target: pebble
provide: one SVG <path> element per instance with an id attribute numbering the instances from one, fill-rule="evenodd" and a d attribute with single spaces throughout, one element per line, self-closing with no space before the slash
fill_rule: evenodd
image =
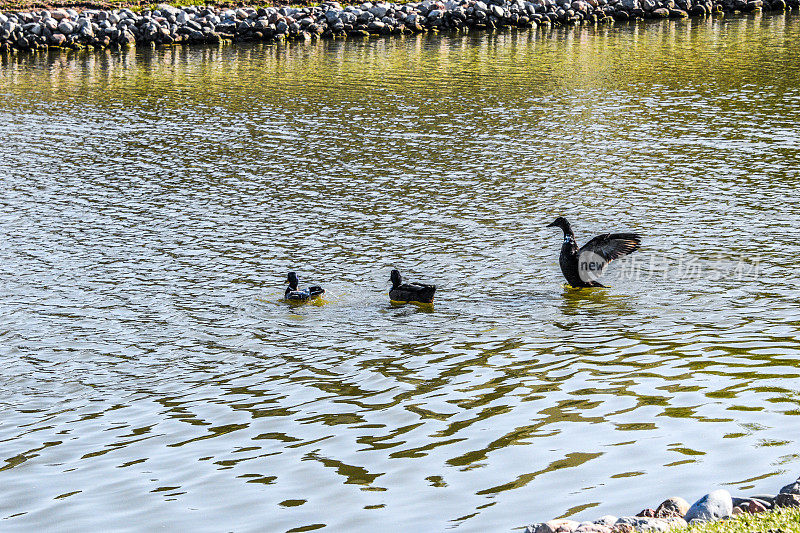
<path id="1" fill-rule="evenodd" d="M 754 514 L 767 511 L 767 507 L 755 500 L 751 500 L 748 505 L 747 509 L 749 513 Z"/>
<path id="2" fill-rule="evenodd" d="M 584 0 L 425 0 L 419 3 L 365 2 L 357 6 L 346 6 L 330 1 L 302 8 L 280 7 L 238 7 L 234 9 L 211 6 L 178 8 L 167 4 L 159 4 L 156 9 L 134 13 L 129 9 L 85 10 L 80 13 L 72 9 L 59 9 L 0 13 L 0 49 L 6 52 L 16 49 L 43 49 L 51 46 L 77 48 L 90 46 L 98 48 L 146 44 L 166 45 L 189 43 L 217 43 L 222 39 L 233 41 L 303 41 L 320 38 L 352 37 L 360 38 L 372 35 L 409 34 L 432 31 L 481 31 L 512 27 L 520 28 L 599 24 L 648 18 L 680 18 L 718 12 L 769 10 L 779 11 L 800 6 L 800 0 Z M 800 480 L 783 488 L 783 492 L 800 494 Z"/>
<path id="3" fill-rule="evenodd" d="M 579 527 L 580 523 L 572 520 L 557 519 L 547 522 L 526 527 L 526 533 L 570 533 Z"/>
<path id="4" fill-rule="evenodd" d="M 612 515 L 605 515 L 593 523 L 595 524 L 608 526 L 612 526 L 617 523 L 618 518 Z"/>
<path id="5" fill-rule="evenodd" d="M 657 508 L 655 512 L 655 516 L 660 518 L 679 517 L 684 517 L 690 508 L 689 503 L 684 499 L 680 497 L 671 497 L 661 503 Z"/>
<path id="6" fill-rule="evenodd" d="M 752 496 L 747 499 L 758 501 L 763 504 L 769 509 L 774 507 L 775 496 L 766 494 L 757 494 Z"/>
<path id="7" fill-rule="evenodd" d="M 591 523 L 581 525 L 575 530 L 575 533 L 612 533 L 612 528 L 608 526 L 604 525 L 597 524 Z"/>
<path id="8" fill-rule="evenodd" d="M 733 509 L 733 504 L 731 496 L 727 490 L 719 489 L 707 494 L 693 504 L 684 517 L 687 522 L 698 521 L 711 521 L 723 519 L 731 516 Z"/>
<path id="9" fill-rule="evenodd" d="M 620 517 L 616 522 L 615 527 L 621 525 L 629 525 L 636 531 L 651 531 L 664 532 L 674 528 L 686 527 L 687 523 L 683 519 L 678 517 L 666 518 L 642 517 L 635 516 L 631 517 Z"/>
<path id="10" fill-rule="evenodd" d="M 775 502 L 775 507 L 800 507 L 800 494 L 788 493 L 781 493 L 776 496 Z"/>
<path id="11" fill-rule="evenodd" d="M 686 527 L 690 523 L 722 520 L 734 515 L 762 513 L 774 508 L 783 507 L 800 507 L 800 477 L 796 482 L 785 486 L 777 496 L 766 494 L 759 494 L 744 498 L 734 498 L 725 490 L 716 490 L 706 495 L 690 506 L 684 498 L 672 497 L 665 500 L 655 509 L 645 509 L 636 516 L 625 516 L 618 518 L 611 515 L 604 516 L 597 520 L 580 522 L 562 519 L 531 525 L 526 528 L 526 533 L 619 533 L 662 532 Z M 541 0 L 545 2 L 569 2 L 570 9 L 577 0 Z M 667 0 L 685 5 L 688 0 Z M 590 0 L 600 3 L 613 0 Z M 524 0 L 518 0 L 524 6 Z"/>

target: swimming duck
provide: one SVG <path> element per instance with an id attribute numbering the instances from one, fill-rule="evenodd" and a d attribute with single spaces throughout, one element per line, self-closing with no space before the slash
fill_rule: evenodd
<path id="1" fill-rule="evenodd" d="M 285 299 L 289 301 L 305 301 L 311 299 L 317 298 L 325 293 L 325 290 L 319 286 L 310 286 L 306 289 L 298 289 L 298 278 L 295 272 L 289 272 L 287 278 L 288 287 L 286 288 L 285 295 Z"/>
<path id="2" fill-rule="evenodd" d="M 635 233 L 609 233 L 598 236 L 592 239 L 579 249 L 569 222 L 563 217 L 559 217 L 546 227 L 560 227 L 564 233 L 564 240 L 561 250 L 559 260 L 560 268 L 568 283 L 573 287 L 602 287 L 603 285 L 596 281 L 610 261 L 638 250 L 642 239 Z"/>
<path id="3" fill-rule="evenodd" d="M 392 287 L 389 292 L 390 301 L 404 303 L 413 302 L 430 304 L 433 303 L 436 286 L 427 284 L 415 283 L 403 284 L 401 275 L 398 270 L 392 270 L 390 277 L 392 283 Z"/>

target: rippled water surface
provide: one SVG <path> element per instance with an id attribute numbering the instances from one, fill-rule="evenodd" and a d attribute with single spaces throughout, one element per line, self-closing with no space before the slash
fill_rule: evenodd
<path id="1" fill-rule="evenodd" d="M 558 515 L 586 518 L 636 512 L 676 493 L 691 500 L 720 485 L 736 493 L 774 492 L 800 472 L 800 324 L 798 274 L 800 263 L 800 18 L 778 16 L 487 35 L 399 38 L 280 47 L 252 46 L 55 54 L 1 59 L 0 77 L 0 529 L 266 531 L 507 531 Z M 557 267 L 560 232 L 544 226 L 559 214 L 571 218 L 579 243 L 602 231 L 640 231 L 643 250 L 611 266 L 605 290 L 568 290 Z M 388 306 L 388 275 L 391 268 L 440 285 L 435 310 Z M 287 270 L 329 289 L 325 305 L 290 307 L 280 301 Z"/>

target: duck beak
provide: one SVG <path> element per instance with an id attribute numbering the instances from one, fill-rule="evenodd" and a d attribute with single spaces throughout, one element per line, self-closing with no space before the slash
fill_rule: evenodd
<path id="1" fill-rule="evenodd" d="M 556 221 L 555 221 L 551 223 L 546 226 L 547 227 L 553 227 L 557 226 L 557 225 Z"/>

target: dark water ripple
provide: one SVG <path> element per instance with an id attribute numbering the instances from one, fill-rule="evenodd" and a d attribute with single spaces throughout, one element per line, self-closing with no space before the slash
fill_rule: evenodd
<path id="1" fill-rule="evenodd" d="M 741 492 L 769 492 L 797 473 L 800 405 L 797 291 L 800 65 L 795 49 L 800 27 L 794 18 L 757 17 L 471 37 L 426 37 L 300 46 L 149 50 L 0 59 L 0 235 L 0 450 L 0 529 L 177 529 L 254 531 L 509 530 L 536 519 L 634 512 L 675 493 L 693 499 L 717 484 Z M 645 234 L 645 248 L 609 271 L 610 289 L 578 292 L 562 288 L 556 258 L 560 239 L 544 225 L 559 213 L 574 218 L 580 242 L 605 229 L 631 229 Z M 439 283 L 441 295 L 434 311 L 387 306 L 385 281 L 392 266 Z M 290 308 L 279 301 L 286 270 L 329 288 L 326 305 Z"/>

